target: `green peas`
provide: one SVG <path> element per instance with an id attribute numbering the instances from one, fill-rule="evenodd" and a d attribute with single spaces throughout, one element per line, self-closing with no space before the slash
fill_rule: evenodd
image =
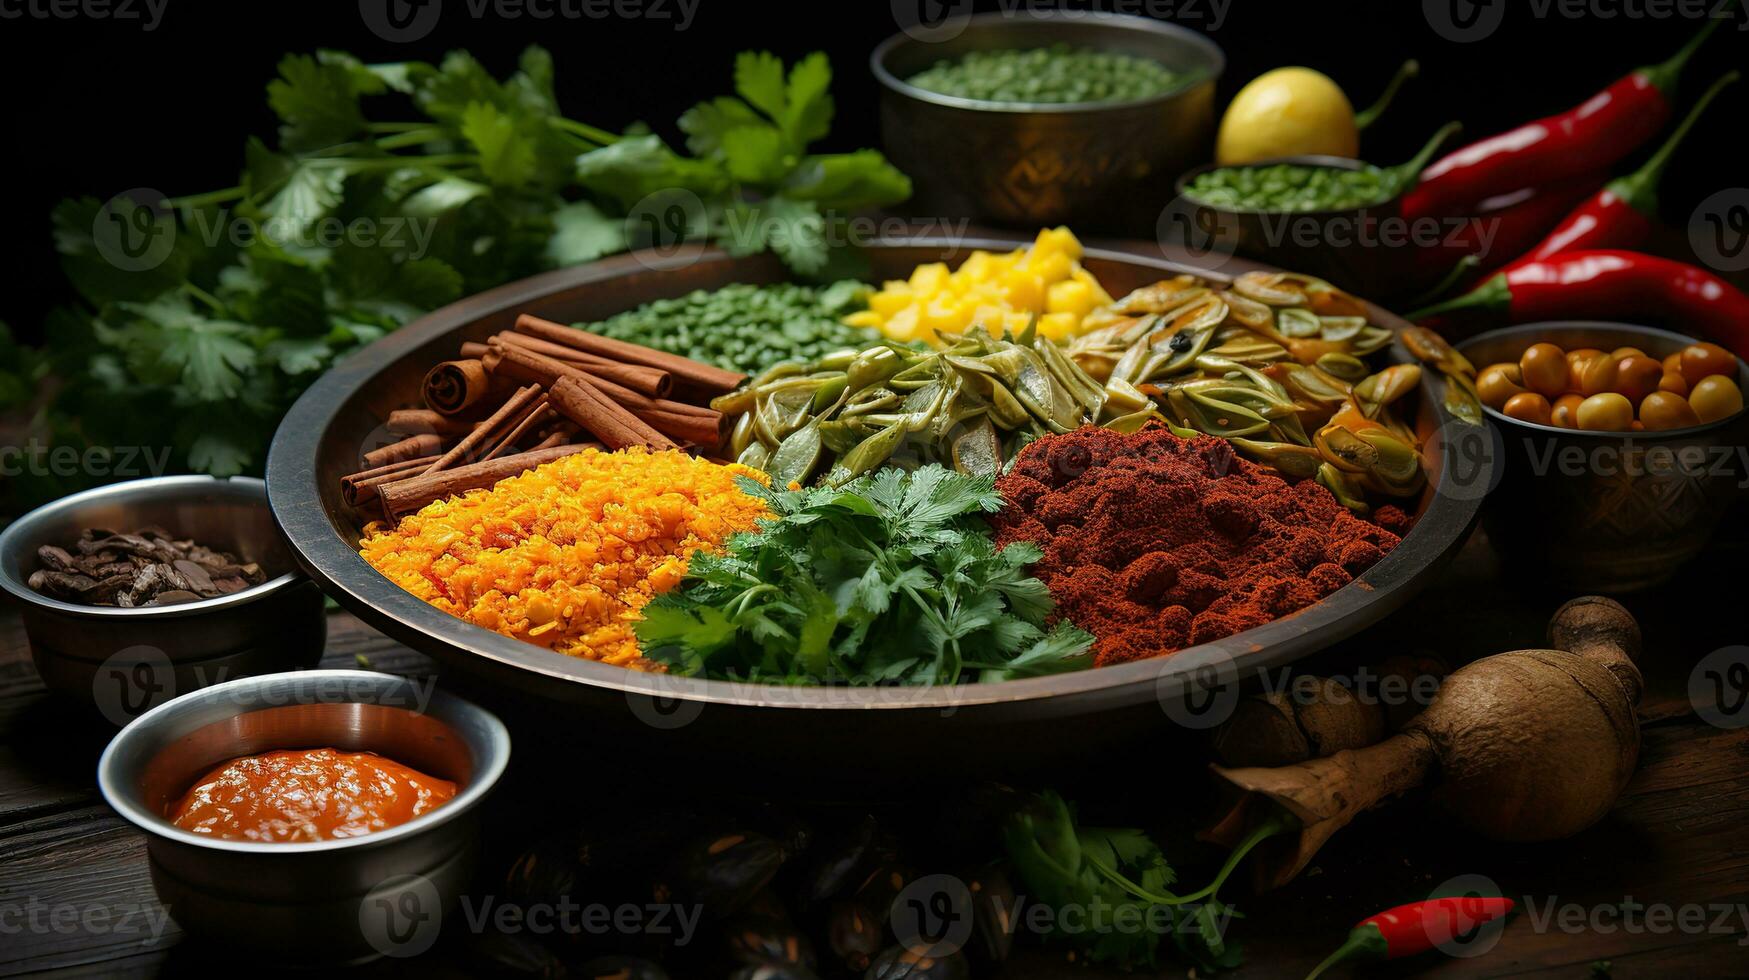
<path id="1" fill-rule="evenodd" d="M 908 79 L 910 84 L 937 93 L 981 101 L 1040 103 L 1126 102 L 1160 96 L 1178 86 L 1186 76 L 1150 59 L 1059 44 L 1047 48 L 972 52 L 954 60 L 944 60 Z"/>
<path id="2" fill-rule="evenodd" d="M 712 291 L 699 290 L 678 298 L 657 300 L 597 323 L 578 324 L 596 333 L 674 353 L 727 369 L 755 373 L 780 361 L 810 361 L 842 348 L 867 346 L 871 341 L 871 331 L 842 324 L 840 317 L 865 307 L 869 289 L 861 283 L 847 281 L 821 288 L 793 284 L 765 285 L 734 284 Z"/>
<path id="3" fill-rule="evenodd" d="M 1208 205 L 1249 210 L 1294 212 L 1353 209 L 1381 203 L 1394 195 L 1398 189 L 1393 171 L 1368 165 L 1356 170 L 1289 164 L 1275 164 L 1266 166 L 1217 168 L 1201 174 L 1186 188 L 1188 195 Z"/>

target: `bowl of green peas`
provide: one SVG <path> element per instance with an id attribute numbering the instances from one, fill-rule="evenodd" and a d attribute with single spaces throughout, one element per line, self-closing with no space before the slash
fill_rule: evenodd
<path id="1" fill-rule="evenodd" d="M 913 210 L 1028 229 L 1066 223 L 1095 232 L 1150 235 L 1180 173 L 1210 156 L 1215 120 L 1214 89 L 1226 61 L 1219 47 L 1198 32 L 1146 18 L 1087 11 L 1045 11 L 972 15 L 937 37 L 918 29 L 894 35 L 873 51 L 870 67 L 881 89 L 880 114 L 884 151 L 914 181 Z"/>
<path id="2" fill-rule="evenodd" d="M 1376 298 L 1388 295 L 1404 283 L 1418 230 L 1403 218 L 1401 202 L 1440 145 L 1458 129 L 1455 123 L 1442 128 L 1409 162 L 1384 168 L 1351 158 L 1317 155 L 1288 157 L 1241 165 L 1209 164 L 1186 172 L 1177 180 L 1178 205 L 1191 217 L 1201 250 L 1240 255 L 1319 276 L 1353 293 Z"/>

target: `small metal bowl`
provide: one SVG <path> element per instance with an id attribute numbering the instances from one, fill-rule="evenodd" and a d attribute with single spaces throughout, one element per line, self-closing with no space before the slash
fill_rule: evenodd
<path id="1" fill-rule="evenodd" d="M 215 479 L 207 476 L 168 476 L 119 483 L 71 495 L 26 514 L 0 533 L 0 587 L 18 599 L 37 672 L 50 690 L 96 709 L 116 726 L 177 695 L 229 678 L 311 666 L 319 660 L 327 637 L 322 595 L 316 585 L 299 572 L 269 509 L 264 481 L 250 478 Z M 262 565 L 273 578 L 258 586 L 228 596 L 163 607 L 124 608 L 80 605 L 43 596 L 27 584 L 41 545 L 71 546 L 85 529 L 96 527 L 127 531 L 151 524 Z"/>
<path id="2" fill-rule="evenodd" d="M 914 181 L 914 195 L 907 209 L 918 214 L 961 217 L 1029 229 L 1073 221 L 1078 230 L 1152 236 L 1177 174 L 1208 157 L 1213 136 L 1215 84 L 1226 64 L 1220 47 L 1194 31 L 1146 18 L 1080 11 L 1041 11 L 1021 16 L 998 12 L 968 17 L 963 30 L 951 39 L 934 41 L 902 32 L 887 39 L 871 53 L 870 67 L 881 88 L 880 118 L 885 154 Z M 976 51 L 1043 48 L 1060 43 L 1153 59 L 1186 76 L 1181 85 L 1155 98 L 1125 102 L 1065 103 L 1006 103 L 960 98 L 915 87 L 905 80 L 938 62 Z"/>
<path id="3" fill-rule="evenodd" d="M 1730 505 L 1742 499 L 1749 468 L 1744 456 L 1749 442 L 1749 412 L 1681 430 L 1620 433 L 1583 431 L 1529 423 L 1484 409 L 1502 441 L 1499 445 L 1501 482 L 1483 516 L 1489 539 L 1514 568 L 1571 592 L 1622 593 L 1663 583 L 1705 547 Z M 1567 349 L 1633 347 L 1660 359 L 1697 341 L 1666 330 L 1608 322 L 1563 321 L 1518 326 L 1482 333 L 1457 346 L 1477 368 L 1518 359 L 1531 344 L 1546 341 Z M 1739 360 L 1738 384 L 1749 390 L 1749 368 Z"/>
<path id="4" fill-rule="evenodd" d="M 108 804 L 145 834 L 154 889 L 181 927 L 204 941 L 263 954 L 280 963 L 339 963 L 418 954 L 435 942 L 445 910 L 451 908 L 472 874 L 479 824 L 477 808 L 503 773 L 510 755 L 509 734 L 497 717 L 472 704 L 406 678 L 366 671 L 314 669 L 230 681 L 182 696 L 143 715 L 114 737 L 98 762 L 98 785 Z M 407 823 L 358 837 L 295 844 L 223 840 L 177 828 L 165 816 L 199 777 L 231 759 L 275 750 L 318 748 L 373 752 L 458 785 L 454 799 Z"/>
<path id="5" fill-rule="evenodd" d="M 1406 242 L 1388 245 L 1391 229 L 1402 218 L 1402 194 L 1361 207 L 1302 211 L 1276 211 L 1238 208 L 1203 202 L 1188 190 L 1199 176 L 1223 167 L 1212 162 L 1184 173 L 1175 184 L 1180 205 L 1190 217 L 1199 240 L 1190 243 L 1202 251 L 1239 255 L 1316 276 L 1357 295 L 1377 299 L 1399 294 L 1412 278 L 1410 264 L 1416 250 Z M 1361 160 L 1325 155 L 1301 155 L 1259 161 L 1238 166 L 1259 168 L 1282 164 L 1355 171 L 1368 165 Z"/>

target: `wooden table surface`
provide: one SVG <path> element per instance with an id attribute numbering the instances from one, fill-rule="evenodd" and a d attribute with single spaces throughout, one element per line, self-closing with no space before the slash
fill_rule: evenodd
<path id="1" fill-rule="evenodd" d="M 1483 874 L 1524 906 L 1487 954 L 1467 960 L 1429 956 L 1367 969 L 1361 976 L 1474 976 L 1644 977 L 1749 976 L 1749 728 L 1721 729 L 1698 718 L 1687 691 L 1690 669 L 1705 653 L 1749 638 L 1740 595 L 1742 551 L 1725 543 L 1662 589 L 1626 598 L 1645 630 L 1648 691 L 1642 710 L 1644 742 L 1639 772 L 1611 814 L 1600 824 L 1567 841 L 1534 845 L 1493 845 L 1448 828 L 1413 798 L 1364 816 L 1327 846 L 1307 875 L 1273 894 L 1228 894 L 1245 915 L 1229 932 L 1248 952 L 1236 978 L 1300 976 L 1340 940 L 1350 924 L 1373 911 L 1426 896 L 1437 885 L 1459 875 Z M 45 695 L 34 673 L 17 613 L 0 609 L 0 952 L 0 973 L 133 975 L 206 971 L 210 966 L 163 916 L 149 881 L 142 836 L 108 809 L 93 786 L 95 759 L 109 735 Z M 1506 577 L 1479 533 L 1438 581 L 1406 609 L 1312 665 L 1363 663 L 1396 650 L 1433 649 L 1456 662 L 1506 649 L 1540 645 L 1542 622 L 1565 597 Z M 1129 764 L 1127 784 L 1101 790 L 1101 776 L 1064 789 L 1085 802 L 1132 807 L 1137 825 L 1148 826 L 1155 805 L 1193 812 L 1206 798 L 1202 785 L 1148 786 L 1145 769 Z M 423 674 L 432 664 L 345 614 L 334 613 L 324 666 L 352 666 L 361 654 L 377 669 Z M 1036 978 L 1091 974 L 1038 947 L 1002 971 L 1004 976 Z M 427 974 L 454 975 L 457 961 L 433 952 L 413 962 Z M 1176 965 L 1162 975 L 1187 975 Z"/>

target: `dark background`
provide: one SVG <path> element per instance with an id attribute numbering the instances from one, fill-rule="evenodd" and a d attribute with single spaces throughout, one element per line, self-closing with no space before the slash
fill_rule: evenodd
<path id="1" fill-rule="evenodd" d="M 246 135 L 274 133 L 263 90 L 282 54 L 333 46 L 369 61 L 436 60 L 453 47 L 470 49 L 496 74 L 508 73 L 523 46 L 539 42 L 555 54 L 561 103 L 569 117 L 613 130 L 642 119 L 678 145 L 672 120 L 695 101 L 730 92 L 733 55 L 744 48 L 769 48 L 789 60 L 820 48 L 832 57 L 838 111 L 829 149 L 879 146 L 868 52 L 898 26 L 888 0 L 835 0 L 801 3 L 699 0 L 690 29 L 676 31 L 677 19 L 508 19 L 488 9 L 476 20 L 464 0 L 449 0 L 434 32 L 414 44 L 384 42 L 366 27 L 355 0 L 215 2 L 167 0 L 162 21 L 149 33 L 136 21 L 31 16 L 0 18 L 0 91 L 5 91 L 8 152 L 0 164 L 22 248 L 0 316 L 25 338 L 38 338 L 42 314 L 66 295 L 49 238 L 48 210 L 60 198 L 84 193 L 102 199 L 127 188 L 149 186 L 177 196 L 234 184 Z M 1385 165 L 1406 158 L 1443 121 L 1460 119 L 1473 139 L 1576 104 L 1633 68 L 1667 58 L 1700 24 L 1690 17 L 1600 17 L 1606 11 L 1643 11 L 1648 0 L 1589 0 L 1585 16 L 1570 17 L 1538 0 L 1513 0 L 1493 36 L 1469 44 L 1444 40 L 1429 25 L 1421 0 L 1232 0 L 1217 28 L 1207 0 L 1143 3 L 1126 0 L 1068 0 L 1071 8 L 1178 10 L 1170 19 L 1211 35 L 1230 61 L 1217 91 L 1221 107 L 1247 80 L 1273 67 L 1303 63 L 1333 76 L 1359 108 L 1371 102 L 1404 57 L 1419 58 L 1423 72 L 1364 141 L 1363 156 Z M 1678 225 L 1708 193 L 1745 182 L 1740 133 L 1749 111 L 1749 85 L 1739 84 L 1720 99 L 1691 138 L 1665 180 L 1664 214 Z M 1682 109 L 1720 73 L 1749 59 L 1743 0 L 1732 0 L 1731 16 L 1690 66 L 1677 100 Z M 28 11 L 31 0 L 0 0 L 0 12 Z"/>

